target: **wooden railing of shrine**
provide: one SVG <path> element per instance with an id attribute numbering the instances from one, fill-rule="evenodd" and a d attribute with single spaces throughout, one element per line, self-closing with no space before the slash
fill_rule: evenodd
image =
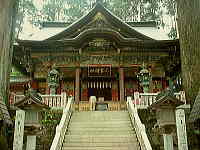
<path id="1" fill-rule="evenodd" d="M 134 95 L 133 101 L 134 107 L 138 108 L 139 109 L 145 109 L 152 104 L 156 102 L 156 95 L 157 97 L 158 93 L 143 93 L 135 92 Z M 181 91 L 177 93 L 174 93 L 175 97 L 185 103 L 183 104 L 186 104 L 185 92 L 183 91 Z"/>
<path id="2" fill-rule="evenodd" d="M 68 100 L 68 102 L 66 108 L 63 109 L 63 114 L 61 120 L 59 124 L 56 128 L 56 133 L 51 146 L 50 150 L 60 150 L 62 149 L 62 145 L 64 140 L 64 137 L 68 127 L 68 125 L 70 121 L 71 116 L 73 112 L 73 101 L 74 103 L 73 97 L 69 97 Z"/>
<path id="3" fill-rule="evenodd" d="M 62 108 L 66 107 L 67 103 L 67 96 L 65 92 L 64 92 L 59 95 L 41 95 L 43 103 L 45 103 L 47 105 L 51 108 Z M 9 102 L 12 107 L 16 102 L 17 102 L 21 100 L 26 96 L 22 95 L 16 95 L 15 93 L 11 93 L 10 97 L 10 101 Z"/>
<path id="4" fill-rule="evenodd" d="M 135 129 L 136 134 L 141 147 L 141 150 L 152 150 L 152 148 L 146 133 L 145 125 L 143 124 L 142 123 L 139 117 L 137 108 L 133 106 L 135 105 L 133 103 L 130 97 L 130 99 L 129 99 L 128 97 L 127 102 L 127 107 L 131 120 L 132 124 Z"/>

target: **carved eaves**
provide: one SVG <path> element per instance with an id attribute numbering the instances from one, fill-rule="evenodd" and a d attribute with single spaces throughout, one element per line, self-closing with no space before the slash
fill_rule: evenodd
<path id="1" fill-rule="evenodd" d="M 120 33 L 121 34 L 126 37 L 125 33 L 122 33 L 120 29 L 114 26 L 110 23 L 109 22 L 106 18 L 102 13 L 98 12 L 88 24 L 79 29 L 71 35 L 70 36 L 70 38 L 75 38 L 75 37 L 79 35 L 85 31 L 91 29 L 110 29 Z M 62 38 L 65 39 L 69 38 L 69 37 L 64 37 L 66 38 Z"/>

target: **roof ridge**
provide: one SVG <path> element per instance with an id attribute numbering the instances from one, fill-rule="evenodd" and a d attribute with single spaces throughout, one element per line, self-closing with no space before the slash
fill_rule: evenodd
<path id="1" fill-rule="evenodd" d="M 64 31 L 57 34 L 45 40 L 56 40 L 61 38 L 65 36 L 69 36 L 74 33 L 74 32 L 78 30 L 88 23 L 98 12 L 102 13 L 105 17 L 112 18 L 108 20 L 110 20 L 114 26 L 117 26 L 117 28 L 121 28 L 131 36 L 135 36 L 140 39 L 149 40 L 156 40 L 152 38 L 141 33 L 136 30 L 130 25 L 125 22 L 106 8 L 100 3 L 96 3 L 96 4 L 87 14 L 83 16 L 73 23 L 68 26 Z"/>

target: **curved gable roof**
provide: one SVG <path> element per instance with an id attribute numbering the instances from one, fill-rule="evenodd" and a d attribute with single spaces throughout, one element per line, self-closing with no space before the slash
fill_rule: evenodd
<path id="1" fill-rule="evenodd" d="M 102 15 L 108 20 L 110 24 L 121 31 L 126 33 L 129 37 L 127 38 L 136 38 L 142 40 L 155 40 L 137 31 L 132 27 L 123 21 L 108 10 L 99 3 L 97 3 L 93 9 L 87 14 L 72 24 L 68 26 L 65 30 L 51 37 L 46 39 L 47 40 L 60 40 L 64 38 L 73 38 L 72 35 L 76 32 L 78 31 L 92 21 L 95 16 L 99 13 L 104 14 Z M 79 35 L 81 32 L 80 30 Z"/>

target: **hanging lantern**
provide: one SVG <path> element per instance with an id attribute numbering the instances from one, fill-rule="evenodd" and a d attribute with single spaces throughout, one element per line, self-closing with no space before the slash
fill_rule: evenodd
<path id="1" fill-rule="evenodd" d="M 152 79 L 152 77 L 148 69 L 146 69 L 146 68 L 143 64 L 143 67 L 141 71 L 137 74 L 137 77 L 140 83 L 140 84 L 143 88 L 144 93 L 147 93 L 149 90 L 149 86 Z"/>
<path id="2" fill-rule="evenodd" d="M 51 89 L 51 87 L 54 88 L 58 87 L 59 85 L 60 75 L 58 71 L 54 68 L 48 73 L 47 80 L 48 85 Z"/>

